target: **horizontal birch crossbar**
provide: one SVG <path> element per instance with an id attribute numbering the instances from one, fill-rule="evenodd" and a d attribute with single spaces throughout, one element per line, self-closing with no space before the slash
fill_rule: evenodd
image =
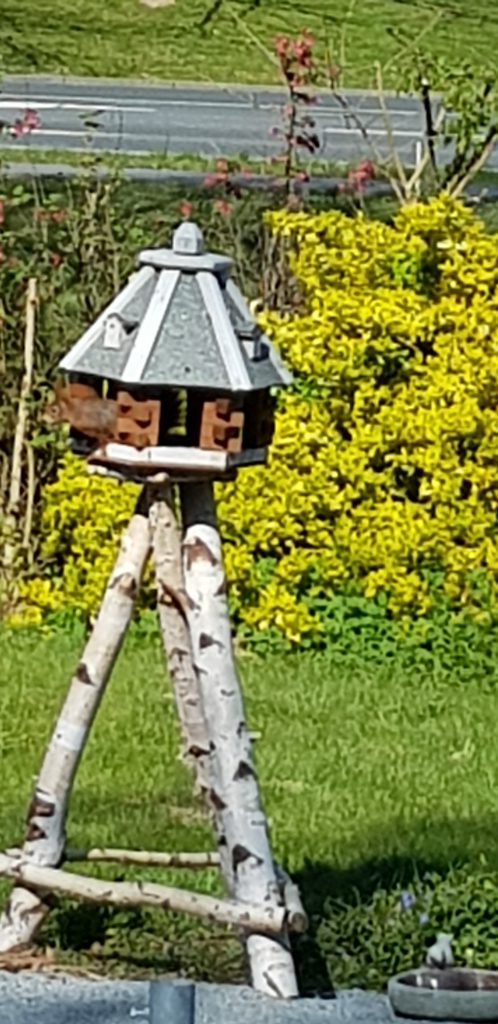
<path id="1" fill-rule="evenodd" d="M 167 853 L 154 851 L 132 850 L 113 848 L 99 848 L 77 849 L 68 848 L 65 853 L 65 861 L 70 863 L 81 862 L 98 862 L 117 863 L 125 865 L 139 865 L 151 867 L 201 870 L 220 866 L 220 856 L 217 852 L 199 853 Z M 298 887 L 286 872 L 277 865 L 276 873 L 287 915 L 287 925 L 292 931 L 302 933 L 307 930 L 309 923 L 307 915 L 303 905 Z M 15 855 L 17 851 L 11 851 L 10 856 Z"/>
<path id="2" fill-rule="evenodd" d="M 174 912 L 182 912 L 214 922 L 255 933 L 279 935 L 286 926 L 292 927 L 286 908 L 272 905 L 265 907 L 249 903 L 230 901 L 148 882 L 118 882 L 96 879 L 71 873 L 60 869 L 37 866 L 12 855 L 0 854 L 0 874 L 38 892 L 60 893 L 77 898 L 83 901 L 102 905 L 147 906 Z"/>
<path id="3" fill-rule="evenodd" d="M 142 865 L 151 867 L 174 868 L 200 870 L 220 866 L 220 857 L 218 853 L 174 853 L 152 852 L 140 850 L 130 850 L 110 848 L 99 848 L 77 849 L 67 848 L 64 858 L 66 862 L 100 862 L 117 863 L 127 865 Z"/>

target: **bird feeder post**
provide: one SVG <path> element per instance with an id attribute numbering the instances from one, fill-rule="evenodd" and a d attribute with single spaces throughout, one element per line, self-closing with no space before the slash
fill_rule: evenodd
<path id="1" fill-rule="evenodd" d="M 241 691 L 234 657 L 221 545 L 211 483 L 182 485 L 182 504 L 184 528 L 184 559 L 187 606 L 195 662 L 199 675 L 208 730 L 213 747 L 213 786 L 221 827 L 218 839 L 221 849 L 227 848 L 230 874 L 226 881 L 234 898 L 241 902 L 255 900 L 268 907 L 280 905 L 281 897 L 270 847 L 266 818 L 262 809 Z M 254 935 L 247 936 L 247 952 L 253 984 L 257 990 L 284 998 L 292 998 L 298 995 L 294 969 L 286 931 L 276 938 Z"/>
<path id="2" fill-rule="evenodd" d="M 288 932 L 304 930 L 307 922 L 297 888 L 274 863 L 254 763 L 234 656 L 221 545 L 213 496 L 213 480 L 233 480 L 239 468 L 264 462 L 273 430 L 273 389 L 290 381 L 268 340 L 259 331 L 242 296 L 230 276 L 231 260 L 204 251 L 202 235 L 196 224 L 184 223 L 175 233 L 173 249 L 141 252 L 137 273 L 60 363 L 69 382 L 56 390 L 55 415 L 69 422 L 71 450 L 86 458 L 90 473 L 144 484 L 139 506 L 128 528 L 98 616 L 47 749 L 28 815 L 28 827 L 23 847 L 0 855 L 0 872 L 16 884 L 0 924 L 0 951 L 4 952 L 31 941 L 48 910 L 51 897 L 58 893 L 95 903 L 130 906 L 145 905 L 195 915 L 235 927 L 244 939 L 254 988 L 272 997 L 292 998 L 298 994 Z M 218 855 L 112 850 L 72 851 L 65 846 L 66 813 L 77 767 L 133 610 L 148 554 L 153 553 L 159 622 L 183 737 L 184 751 L 210 807 L 218 839 Z M 228 897 L 220 899 L 151 883 L 104 882 L 64 871 L 62 863 L 78 859 L 115 860 L 122 863 L 220 865 Z M 182 524 L 175 517 L 174 487 L 178 485 Z"/>
<path id="3" fill-rule="evenodd" d="M 198 675 L 193 661 L 190 632 L 188 624 L 181 550 L 181 536 L 175 515 L 171 487 L 167 484 L 156 488 L 150 512 L 153 557 L 156 583 L 159 624 L 182 733 L 184 758 L 192 767 L 200 791 L 206 795 L 210 793 L 210 744 L 205 718 Z"/>

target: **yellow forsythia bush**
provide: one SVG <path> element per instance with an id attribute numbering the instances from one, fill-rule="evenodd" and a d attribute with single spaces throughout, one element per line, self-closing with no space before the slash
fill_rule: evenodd
<path id="1" fill-rule="evenodd" d="M 278 212 L 267 215 L 272 232 L 286 241 L 292 271 L 303 292 L 302 310 L 292 315 L 266 314 L 263 323 L 295 375 L 295 387 L 282 396 L 268 467 L 243 471 L 235 483 L 217 489 L 233 609 L 237 622 L 252 631 L 275 627 L 289 640 L 314 642 L 322 631 L 321 604 L 329 595 L 352 590 L 371 598 L 382 595 L 394 616 L 426 614 L 439 594 L 455 605 L 483 614 L 476 596 L 476 580 L 487 581 L 489 614 L 498 603 L 498 237 L 488 235 L 473 212 L 446 197 L 400 210 L 393 226 L 336 212 L 317 214 Z M 63 568 L 25 585 L 21 594 L 33 617 L 68 606 L 88 615 L 96 606 L 116 549 L 117 536 L 135 501 L 134 489 L 87 477 L 84 465 L 68 457 L 55 484 L 45 490 L 42 526 L 44 559 Z"/>
<path id="2" fill-rule="evenodd" d="M 117 552 L 120 537 L 132 514 L 140 488 L 134 485 L 119 486 L 116 482 L 88 474 L 84 461 L 68 453 L 63 459 L 57 480 L 44 488 L 41 521 L 42 540 L 40 558 L 42 570 L 36 578 L 21 583 L 19 587 L 20 608 L 11 624 L 40 625 L 49 614 L 73 612 L 88 620 L 97 609 Z"/>
<path id="3" fill-rule="evenodd" d="M 226 560 L 238 615 L 251 628 L 278 626 L 288 639 L 299 640 L 321 632 L 320 599 L 351 587 L 369 598 L 383 593 L 394 616 L 427 614 L 438 594 L 482 616 L 482 609 L 475 597 L 477 580 L 487 579 L 488 613 L 496 606 L 498 571 L 498 236 L 489 236 L 471 211 L 446 197 L 400 211 L 393 226 L 335 212 L 316 215 L 272 213 L 268 218 L 272 231 L 290 244 L 291 268 L 304 293 L 304 310 L 297 315 L 267 315 L 264 324 L 297 378 L 295 389 L 283 397 L 268 469 L 249 470 L 219 493 L 219 507 L 227 541 Z"/>

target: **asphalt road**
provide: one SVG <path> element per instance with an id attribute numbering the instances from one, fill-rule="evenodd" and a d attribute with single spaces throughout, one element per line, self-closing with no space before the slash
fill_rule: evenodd
<path id="1" fill-rule="evenodd" d="M 41 126 L 19 140 L 3 133 L 0 143 L 5 148 L 28 145 L 32 149 L 103 150 L 130 154 L 192 154 L 209 157 L 243 154 L 253 158 L 266 158 L 281 152 L 281 143 L 272 133 L 281 123 L 281 113 L 285 98 L 280 92 L 256 88 L 134 85 L 117 82 L 14 77 L 4 78 L 0 86 L 0 118 L 11 125 L 28 107 L 37 111 Z M 319 158 L 351 162 L 370 153 L 358 127 L 332 96 L 322 96 L 313 108 L 320 144 Z M 422 117 L 419 103 L 416 99 L 389 97 L 387 101 L 393 137 L 400 155 L 407 164 L 414 161 L 416 143 L 421 138 Z M 383 155 L 388 153 L 385 118 L 375 96 L 364 92 L 348 93 L 348 103 L 359 116 L 373 143 Z"/>

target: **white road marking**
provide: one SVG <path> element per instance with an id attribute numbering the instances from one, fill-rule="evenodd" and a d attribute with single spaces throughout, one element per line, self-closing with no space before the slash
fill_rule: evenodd
<path id="1" fill-rule="evenodd" d="M 34 129 L 28 134 L 31 136 L 49 136 L 78 137 L 87 138 L 91 132 L 74 129 L 57 129 L 59 128 L 47 129 L 42 128 L 38 129 Z M 99 138 L 117 138 L 122 139 L 124 133 L 113 131 L 103 131 L 99 129 L 97 131 Z M 156 133 L 142 133 L 144 137 L 156 137 Z"/>
<path id="2" fill-rule="evenodd" d="M 105 112 L 109 111 L 141 113 L 154 113 L 156 109 L 152 107 L 132 106 L 123 106 L 98 104 L 92 105 L 70 102 L 65 103 L 55 102 L 40 101 L 32 102 L 32 106 L 36 108 L 36 111 L 60 109 L 63 110 L 71 110 L 87 112 Z M 7 110 L 16 110 L 20 108 L 29 107 L 29 103 L 25 101 L 10 101 L 0 100 L 0 109 Z"/>
<path id="3" fill-rule="evenodd" d="M 84 109 L 130 110 L 136 112 L 153 112 L 159 107 L 187 107 L 193 109 L 213 109 L 265 111 L 279 110 L 286 102 L 285 97 L 273 103 L 258 103 L 255 107 L 252 103 L 228 100 L 174 99 L 148 99 L 148 103 L 154 103 L 153 107 L 142 105 L 140 100 L 135 100 L 136 106 L 125 106 L 123 101 L 118 99 L 114 101 L 109 97 L 98 98 L 79 95 L 77 102 L 73 98 L 61 96 L 56 99 L 50 96 L 38 95 L 21 96 L 2 92 L 4 99 L 0 101 L 0 108 L 36 105 L 43 110 L 42 104 L 47 104 L 46 109 L 60 108 L 65 109 L 80 109 L 82 104 Z M 322 106 L 319 103 L 310 107 L 311 117 L 325 117 L 333 113 L 347 118 L 355 114 L 359 116 L 382 115 L 381 107 L 355 107 L 351 105 L 347 111 L 338 105 Z M 388 107 L 389 114 L 401 117 L 420 117 L 419 109 Z"/>
<path id="4" fill-rule="evenodd" d="M 343 134 L 350 135 L 355 134 L 363 138 L 363 134 L 359 128 L 341 128 L 331 127 L 329 128 L 323 128 L 323 135 L 332 135 Z M 415 139 L 417 135 L 423 135 L 422 131 L 415 132 L 402 129 L 392 128 L 392 136 L 406 137 Z M 367 128 L 367 132 L 369 136 L 387 137 L 387 132 L 384 130 Z"/>
<path id="5" fill-rule="evenodd" d="M 155 110 L 158 106 L 200 107 L 205 108 L 241 109 L 250 110 L 254 108 L 248 103 L 225 101 L 181 100 L 158 100 L 153 100 Z M 47 102 L 59 107 L 69 109 L 74 102 L 74 98 L 56 98 L 33 95 L 23 96 L 11 95 L 2 93 L 3 97 L 9 101 L 9 106 L 34 105 Z M 109 109 L 120 109 L 119 104 L 123 102 L 118 99 L 114 102 L 107 97 L 101 99 L 93 97 L 78 96 L 78 103 L 101 109 L 105 105 L 109 105 Z M 149 108 L 144 106 L 137 100 L 137 110 L 142 111 Z M 259 109 L 274 109 L 273 105 L 262 105 Z"/>
<path id="6" fill-rule="evenodd" d="M 78 137 L 85 138 L 92 132 L 75 129 L 54 128 L 50 129 L 44 128 L 37 128 L 29 132 L 30 136 L 43 136 Z M 147 138 L 157 138 L 157 131 L 150 132 L 108 131 L 96 129 L 96 137 L 101 138 L 117 138 L 122 140 L 126 137 L 132 137 L 137 136 Z M 352 136 L 362 138 L 362 134 L 358 129 L 332 128 L 324 130 L 323 135 L 343 136 L 351 138 Z M 393 137 L 405 137 L 416 141 L 415 133 L 402 130 L 393 130 Z M 368 134 L 384 138 L 387 134 L 380 130 L 370 130 Z M 173 133 L 165 131 L 168 136 Z M 174 134 L 178 135 L 178 129 Z M 243 148 L 243 140 L 241 144 Z"/>

